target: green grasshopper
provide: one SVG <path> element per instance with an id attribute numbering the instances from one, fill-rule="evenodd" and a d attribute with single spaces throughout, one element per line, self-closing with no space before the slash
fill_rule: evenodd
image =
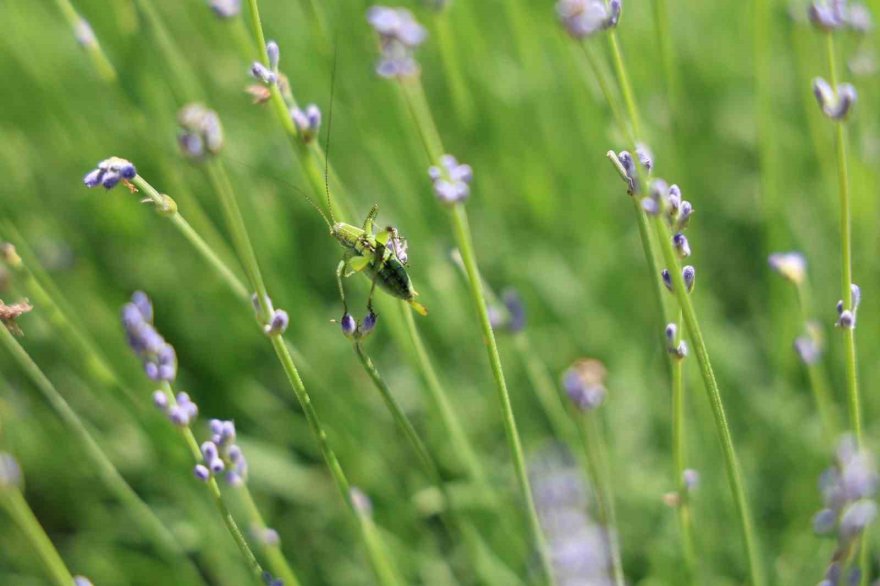
<path id="1" fill-rule="evenodd" d="M 378 204 L 373 205 L 365 220 L 362 228 L 335 220 L 328 190 L 328 208 L 331 214 L 329 219 L 318 206 L 309 200 L 325 221 L 330 229 L 330 235 L 340 243 L 344 249 L 343 257 L 337 266 L 336 275 L 340 294 L 346 315 L 348 311 L 343 283 L 343 279 L 360 272 L 370 279 L 372 283 L 367 303 L 369 314 L 374 315 L 372 300 L 377 285 L 384 291 L 393 297 L 404 300 L 421 315 L 427 315 L 427 308 L 414 299 L 418 294 L 414 288 L 406 269 L 407 259 L 407 242 L 398 232 L 396 228 L 389 226 L 378 234 L 374 234 L 374 222 L 378 214 Z"/>

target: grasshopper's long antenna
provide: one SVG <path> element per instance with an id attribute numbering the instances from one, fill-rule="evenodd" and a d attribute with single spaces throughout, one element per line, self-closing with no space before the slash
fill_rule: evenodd
<path id="1" fill-rule="evenodd" d="M 325 187 L 328 209 L 331 220 L 335 221 L 331 196 L 329 186 L 329 171 L 330 149 L 330 144 L 332 125 L 333 104 L 334 100 L 336 71 L 338 51 L 338 24 L 337 27 L 334 43 L 333 63 L 332 68 L 331 77 L 330 100 L 328 112 L 327 132 L 326 136 L 324 152 L 325 160 L 325 166 L 324 173 Z"/>

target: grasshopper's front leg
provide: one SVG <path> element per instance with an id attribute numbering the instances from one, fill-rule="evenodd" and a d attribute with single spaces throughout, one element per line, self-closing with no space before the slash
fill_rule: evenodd
<path id="1" fill-rule="evenodd" d="M 374 204 L 371 209 L 366 218 L 363 227 L 364 231 L 368 237 L 373 235 L 373 224 L 378 214 L 379 208 L 378 204 Z"/>

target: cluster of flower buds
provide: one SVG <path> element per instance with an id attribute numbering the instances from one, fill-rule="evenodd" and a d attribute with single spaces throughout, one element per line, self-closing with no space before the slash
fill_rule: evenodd
<path id="1" fill-rule="evenodd" d="M 871 455 L 863 449 L 859 449 L 855 441 L 850 435 L 842 439 L 837 450 L 835 464 L 823 472 L 820 478 L 820 488 L 825 506 L 813 517 L 813 526 L 816 533 L 822 535 L 837 534 L 837 547 L 825 577 L 829 584 L 836 585 L 845 572 L 847 562 L 856 557 L 854 545 L 867 527 L 877 516 L 877 506 L 874 500 L 878 484 L 878 477 L 874 461 Z"/>
<path id="2" fill-rule="evenodd" d="M 466 200 L 470 193 L 469 185 L 473 177 L 472 169 L 470 165 L 459 163 L 453 155 L 446 154 L 441 159 L 439 166 L 431 166 L 428 171 L 436 195 L 441 202 L 448 204 L 453 204 Z"/>
<path id="3" fill-rule="evenodd" d="M 560 0 L 556 5 L 556 12 L 569 34 L 576 39 L 582 39 L 593 35 L 601 31 L 618 26 L 622 8 L 622 0 L 611 0 L 607 2 L 603 0 Z"/>
<path id="4" fill-rule="evenodd" d="M 253 78 L 265 85 L 272 85 L 276 84 L 279 78 L 278 66 L 280 61 L 280 49 L 275 41 L 269 41 L 266 45 L 266 51 L 268 59 L 268 66 L 257 61 L 253 62 L 250 69 L 250 73 Z"/>
<path id="5" fill-rule="evenodd" d="M 809 20 L 818 28 L 825 31 L 831 31 L 846 28 L 858 32 L 864 33 L 870 31 L 873 27 L 871 13 L 865 5 L 859 3 L 851 4 L 846 0 L 813 0 L 808 9 Z"/>
<path id="6" fill-rule="evenodd" d="M 22 314 L 32 311 L 33 307 L 26 299 L 19 302 L 7 305 L 0 299 L 0 323 L 4 326 L 12 333 L 16 335 L 21 335 L 22 331 L 16 321 Z"/>
<path id="7" fill-rule="evenodd" d="M 688 293 L 692 293 L 695 283 L 695 269 L 692 265 L 687 265 L 682 268 L 682 277 L 684 281 L 686 290 Z M 673 291 L 673 281 L 671 275 L 667 269 L 663 269 L 661 272 L 661 276 L 665 287 L 671 292 Z"/>
<path id="8" fill-rule="evenodd" d="M 692 468 L 688 468 L 682 471 L 681 485 L 678 491 L 665 493 L 663 496 L 663 502 L 668 506 L 673 508 L 680 506 L 683 500 L 698 488 L 700 481 L 700 475 L 698 471 Z"/>
<path id="9" fill-rule="evenodd" d="M 321 110 L 314 104 L 310 104 L 304 111 L 298 107 L 291 109 L 290 114 L 293 121 L 303 141 L 307 143 L 316 138 L 321 124 Z"/>
<path id="10" fill-rule="evenodd" d="M 137 291 L 131 296 L 131 301 L 122 308 L 122 323 L 130 346 L 142 361 L 145 372 L 150 379 L 156 381 L 172 382 L 176 378 L 177 364 L 176 354 L 173 347 L 165 341 L 153 325 L 153 307 L 147 295 L 141 291 Z"/>
<path id="11" fill-rule="evenodd" d="M 785 279 L 796 285 L 800 285 L 805 281 L 806 275 L 807 263 L 805 258 L 800 252 L 782 252 L 769 254 L 768 262 L 772 270 L 776 272 Z"/>
<path id="12" fill-rule="evenodd" d="M 173 424 L 179 427 L 187 427 L 193 423 L 198 416 L 199 410 L 197 405 L 186 392 L 179 392 L 174 398 L 172 402 L 164 390 L 156 390 L 153 394 L 153 402 L 156 407 L 164 413 Z"/>
<path id="13" fill-rule="evenodd" d="M 267 297 L 264 302 L 271 316 L 268 322 L 263 324 L 263 330 L 266 335 L 271 336 L 281 335 L 285 332 L 289 324 L 289 315 L 284 309 L 274 309 L 271 299 Z M 251 299 L 254 309 L 259 319 L 262 308 L 258 295 L 254 293 Z"/>
<path id="14" fill-rule="evenodd" d="M 674 323 L 668 323 L 665 329 L 665 336 L 667 343 L 667 351 L 673 356 L 679 359 L 682 359 L 686 357 L 688 353 L 688 348 L 686 343 L 679 335 L 679 327 Z"/>
<path id="15" fill-rule="evenodd" d="M 178 112 L 178 122 L 180 129 L 178 136 L 178 142 L 181 152 L 188 158 L 198 160 L 204 159 L 208 155 L 217 155 L 224 145 L 224 137 L 221 123 L 216 112 L 199 103 L 194 103 L 185 106 Z"/>
<path id="16" fill-rule="evenodd" d="M 582 359 L 577 361 L 563 373 L 562 383 L 565 391 L 576 408 L 582 411 L 592 411 L 602 404 L 607 393 L 604 384 L 607 372 L 604 366 L 600 361 L 593 359 Z"/>
<path id="17" fill-rule="evenodd" d="M 516 333 L 521 331 L 525 328 L 526 322 L 526 315 L 524 303 L 517 291 L 510 289 L 503 293 L 501 301 L 504 307 L 493 305 L 488 306 L 488 311 L 489 317 L 493 330 L 505 330 L 512 333 Z"/>
<path id="18" fill-rule="evenodd" d="M 796 338 L 794 342 L 794 348 L 800 359 L 805 365 L 812 365 L 818 363 L 824 350 L 824 343 L 821 328 L 814 322 L 808 322 L 806 325 L 806 333 Z"/>
<path id="19" fill-rule="evenodd" d="M 855 284 L 851 284 L 851 304 L 849 309 L 845 308 L 843 300 L 839 300 L 836 307 L 838 315 L 836 326 L 847 329 L 854 329 L 856 324 L 857 311 L 861 298 L 861 294 L 860 287 Z"/>
<path id="20" fill-rule="evenodd" d="M 351 314 L 346 311 L 340 320 L 340 324 L 342 332 L 346 337 L 355 340 L 359 340 L 367 337 L 375 328 L 378 318 L 377 314 L 370 310 L 366 317 L 359 324 Z"/>
<path id="21" fill-rule="evenodd" d="M 114 187 L 121 181 L 125 182 L 134 178 L 137 173 L 133 164 L 128 160 L 117 157 L 111 157 L 100 162 L 97 167 L 84 176 L 83 182 L 87 187 L 92 188 L 101 185 L 106 189 L 110 189 Z"/>
<path id="22" fill-rule="evenodd" d="M 367 20 L 370 25 L 380 37 L 381 56 L 376 67 L 376 71 L 379 76 L 386 78 L 397 78 L 413 76 L 419 74 L 419 67 L 413 56 L 416 48 L 423 43 L 427 36 L 427 30 L 416 21 L 413 15 L 409 10 L 402 8 L 392 8 L 381 6 L 372 6 L 367 13 Z"/>
<path id="23" fill-rule="evenodd" d="M 20 487 L 22 480 L 22 474 L 19 464 L 13 456 L 4 452 L 0 452 L 0 490 Z"/>
<path id="24" fill-rule="evenodd" d="M 241 0 L 209 0 L 210 7 L 218 18 L 225 19 L 233 18 L 239 15 L 241 10 Z"/>
<path id="25" fill-rule="evenodd" d="M 234 422 L 212 419 L 209 424 L 212 435 L 211 440 L 204 442 L 201 446 L 201 453 L 204 461 L 196 465 L 194 469 L 195 476 L 201 480 L 206 481 L 210 478 L 225 472 L 225 480 L 231 486 L 240 486 L 247 480 L 247 463 L 241 448 L 235 443 L 236 435 Z"/>
<path id="26" fill-rule="evenodd" d="M 688 226 L 690 218 L 693 213 L 693 208 L 690 202 L 682 198 L 681 190 L 677 184 L 669 185 L 662 179 L 655 179 L 651 183 L 647 196 L 641 200 L 641 204 L 646 213 L 654 215 L 664 214 L 671 229 L 677 233 L 683 232 Z"/>
<path id="27" fill-rule="evenodd" d="M 855 103 L 857 99 L 857 93 L 854 87 L 848 83 L 841 83 L 837 85 L 836 90 L 830 86 L 830 84 L 821 77 L 818 77 L 813 80 L 813 91 L 819 105 L 825 115 L 834 120 L 844 120 L 847 116 Z"/>
<path id="28" fill-rule="evenodd" d="M 264 571 L 262 575 L 262 580 L 266 586 L 285 586 L 282 579 L 273 577 L 270 572 Z"/>

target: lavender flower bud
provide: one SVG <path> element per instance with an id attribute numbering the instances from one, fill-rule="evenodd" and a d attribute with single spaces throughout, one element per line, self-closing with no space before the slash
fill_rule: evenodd
<path id="1" fill-rule="evenodd" d="M 848 507 L 844 512 L 840 521 L 840 533 L 842 538 L 847 539 L 852 539 L 858 535 L 873 521 L 877 514 L 877 505 L 873 502 L 869 500 L 859 500 Z"/>
<path id="2" fill-rule="evenodd" d="M 221 458 L 218 457 L 208 462 L 208 466 L 213 474 L 218 474 L 224 471 L 226 467 L 225 464 Z"/>
<path id="3" fill-rule="evenodd" d="M 806 274 L 807 263 L 805 258 L 801 253 L 795 252 L 787 252 L 785 253 L 773 253 L 768 258 L 768 262 L 771 268 L 787 280 L 798 285 L 804 282 Z"/>
<path id="4" fill-rule="evenodd" d="M 628 151 L 622 151 L 616 154 L 609 152 L 609 156 L 613 156 L 617 161 L 622 169 L 628 186 L 627 191 L 630 195 L 634 195 L 640 191 L 638 181 L 638 173 L 633 159 L 631 155 Z"/>
<path id="5" fill-rule="evenodd" d="M 801 361 L 806 365 L 812 365 L 818 363 L 822 353 L 820 345 L 810 336 L 800 336 L 794 340 L 794 347 Z"/>
<path id="6" fill-rule="evenodd" d="M 622 6 L 620 0 L 612 0 L 607 6 L 603 0 L 560 0 L 556 6 L 556 12 L 569 34 L 576 39 L 582 39 L 617 25 L 619 21 Z"/>
<path id="7" fill-rule="evenodd" d="M 360 332 L 361 336 L 365 336 L 372 332 L 377 322 L 378 316 L 374 313 L 371 310 L 368 315 L 364 319 L 362 325 L 361 323 Z"/>
<path id="8" fill-rule="evenodd" d="M 321 113 L 317 105 L 311 104 L 304 111 L 297 107 L 291 110 L 291 117 L 300 134 L 305 142 L 309 142 L 315 138 L 318 134 L 321 122 Z"/>
<path id="9" fill-rule="evenodd" d="M 826 81 L 820 77 L 816 77 L 813 82 L 813 89 L 818 103 L 824 114 L 831 119 L 839 121 L 845 119 L 857 99 L 857 93 L 854 87 L 848 83 L 844 83 L 838 84 L 836 93 Z"/>
<path id="10" fill-rule="evenodd" d="M 846 25 L 852 30 L 859 33 L 865 33 L 870 32 L 873 28 L 873 20 L 870 10 L 864 4 L 853 4 L 848 7 L 846 18 Z"/>
<path id="11" fill-rule="evenodd" d="M 268 57 L 269 69 L 274 72 L 277 72 L 280 59 L 280 49 L 278 45 L 274 40 L 269 40 L 266 45 L 266 49 Z"/>
<path id="12" fill-rule="evenodd" d="M 700 476 L 698 471 L 694 469 L 688 468 L 683 471 L 682 476 L 682 482 L 686 491 L 691 492 L 698 488 L 700 481 Z"/>
<path id="13" fill-rule="evenodd" d="M 816 534 L 823 535 L 831 533 L 833 530 L 837 520 L 836 515 L 834 511 L 826 508 L 819 511 L 812 519 L 813 529 Z"/>
<path id="14" fill-rule="evenodd" d="M 686 289 L 688 293 L 692 293 L 695 283 L 695 268 L 690 265 L 686 265 L 682 270 L 682 276 L 685 283 Z"/>
<path id="15" fill-rule="evenodd" d="M 818 28 L 826 31 L 830 31 L 841 28 L 845 24 L 840 1 L 832 0 L 831 5 L 826 4 L 823 0 L 816 0 L 810 4 L 808 11 L 808 15 L 811 22 Z"/>
<path id="16" fill-rule="evenodd" d="M 690 217 L 694 211 L 692 205 L 688 200 L 683 200 L 680 205 L 678 214 L 674 225 L 674 229 L 681 231 L 687 228 Z"/>
<path id="17" fill-rule="evenodd" d="M 575 406 L 582 411 L 592 411 L 601 405 L 607 393 L 604 384 L 606 372 L 605 368 L 599 361 L 591 359 L 584 359 L 576 362 L 563 374 L 563 386 L 568 396 Z"/>
<path id="18" fill-rule="evenodd" d="M 136 175 L 136 170 L 134 166 L 130 161 L 116 157 L 111 157 L 100 162 L 96 168 L 84 176 L 83 182 L 87 187 L 92 188 L 101 185 L 107 189 L 111 189 L 121 181 L 127 181 L 133 179 Z"/>
<path id="19" fill-rule="evenodd" d="M 264 326 L 264 331 L 268 336 L 282 335 L 287 328 L 289 323 L 289 317 L 286 311 L 279 309 L 274 311 L 270 323 Z"/>
<path id="20" fill-rule="evenodd" d="M 19 464 L 13 456 L 4 452 L 0 452 L 0 490 L 18 487 L 21 485 L 22 475 Z"/>
<path id="21" fill-rule="evenodd" d="M 844 304 L 842 300 L 838 301 L 837 305 L 837 309 L 839 317 L 836 326 L 849 329 L 855 328 L 856 323 L 856 317 L 861 298 L 861 289 L 856 285 L 851 283 L 851 309 L 845 309 Z"/>
<path id="22" fill-rule="evenodd" d="M 472 168 L 466 164 L 460 164 L 454 156 L 448 154 L 441 157 L 441 165 L 429 168 L 429 176 L 432 181 L 435 193 L 440 201 L 447 204 L 454 204 L 465 200 L 470 194 L 469 186 L 473 175 Z"/>
<path id="23" fill-rule="evenodd" d="M 673 236 L 673 243 L 674 247 L 680 258 L 685 258 L 691 256 L 691 251 L 687 237 L 683 233 L 679 232 Z"/>
<path id="24" fill-rule="evenodd" d="M 357 328 L 356 322 L 352 315 L 346 312 L 341 319 L 341 327 L 343 334 L 347 337 L 353 336 Z"/>
<path id="25" fill-rule="evenodd" d="M 178 405 L 170 407 L 168 414 L 169 420 L 175 425 L 181 427 L 187 427 L 190 422 L 190 416 L 187 410 Z"/>
<path id="26" fill-rule="evenodd" d="M 414 50 L 423 43 L 427 35 L 427 30 L 417 22 L 410 11 L 402 8 L 391 8 L 380 6 L 374 6 L 367 11 L 367 21 L 380 37 L 381 57 L 376 66 L 377 75 L 387 78 L 398 78 L 418 75 L 419 68 L 414 58 Z"/>
<path id="27" fill-rule="evenodd" d="M 225 19 L 234 18 L 240 14 L 241 6 L 241 0 L 209 0 L 210 6 L 213 11 L 218 18 Z"/>
<path id="28" fill-rule="evenodd" d="M 280 545 L 280 538 L 278 533 L 275 529 L 268 527 L 259 528 L 258 526 L 251 529 L 255 539 L 265 546 L 274 547 Z"/>
<path id="29" fill-rule="evenodd" d="M 668 323 L 665 329 L 665 334 L 668 344 L 674 344 L 677 339 L 678 333 L 678 326 L 674 323 Z"/>
<path id="30" fill-rule="evenodd" d="M 79 575 L 74 577 L 74 586 L 93 586 L 93 583 L 87 578 L 83 576 Z"/>
<path id="31" fill-rule="evenodd" d="M 276 83 L 277 77 L 275 73 L 259 62 L 254 62 L 251 67 L 250 72 L 251 76 L 265 85 L 272 85 Z"/>
<path id="32" fill-rule="evenodd" d="M 159 409 L 164 412 L 167 410 L 168 404 L 168 400 L 167 396 L 163 390 L 157 390 L 153 392 L 152 398 L 154 405 Z"/>
<path id="33" fill-rule="evenodd" d="M 93 30 L 89 22 L 83 18 L 79 18 L 74 28 L 75 37 L 78 43 L 83 47 L 92 48 L 97 46 L 97 39 Z"/>
<path id="34" fill-rule="evenodd" d="M 214 442 L 210 441 L 202 442 L 200 449 L 204 460 L 208 462 L 212 461 L 218 457 L 218 450 L 217 446 Z"/>
<path id="35" fill-rule="evenodd" d="M 663 269 L 661 272 L 662 281 L 667 290 L 671 292 L 673 289 L 673 285 L 671 275 L 668 269 Z"/>
<path id="36" fill-rule="evenodd" d="M 210 478 L 211 474 L 208 468 L 202 464 L 197 464 L 194 468 L 193 473 L 196 478 L 202 481 L 206 481 Z"/>

